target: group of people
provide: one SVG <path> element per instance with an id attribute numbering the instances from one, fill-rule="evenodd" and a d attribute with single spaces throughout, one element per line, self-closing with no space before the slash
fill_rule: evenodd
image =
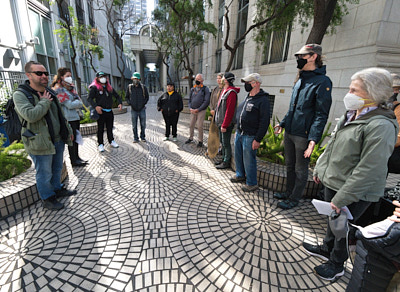
<path id="1" fill-rule="evenodd" d="M 386 69 L 370 68 L 357 72 L 352 76 L 348 92 L 343 99 L 346 111 L 339 120 L 322 156 L 318 160 L 313 174 L 315 183 L 323 183 L 325 200 L 329 202 L 333 212 L 340 214 L 346 205 L 354 218 L 352 222 L 356 224 L 372 204 L 383 196 L 388 168 L 387 163 L 395 148 L 399 126 L 392 108 L 393 78 Z M 16 91 L 13 98 L 19 118 L 26 121 L 23 131 L 30 130 L 32 135 L 21 137 L 25 147 L 35 164 L 37 187 L 44 206 L 50 209 L 60 209 L 64 206 L 56 198 L 77 193 L 67 189 L 60 182 L 64 148 L 67 143 L 72 166 L 80 166 L 88 163 L 80 158 L 75 138 L 79 127 L 81 100 L 74 90 L 70 69 L 60 68 L 51 89 L 47 87 L 49 74 L 42 64 L 31 61 L 26 64 L 25 70 L 28 80 L 20 86 L 24 91 Z M 190 122 L 189 137 L 185 144 L 193 143 L 195 124 L 198 129 L 197 147 L 203 147 L 203 125 L 208 105 L 211 110 L 211 117 L 218 129 L 222 155 L 215 168 L 221 169 L 230 168 L 232 158 L 231 135 L 236 130 L 234 142 L 236 171 L 231 179 L 232 183 L 244 183 L 243 191 L 250 192 L 258 189 L 256 152 L 270 124 L 270 106 L 268 94 L 261 87 L 262 79 L 259 73 L 253 73 L 241 79 L 247 94 L 243 102 L 238 102 L 239 87 L 234 87 L 235 75 L 230 72 L 216 75 L 218 86 L 211 91 L 205 86 L 202 74 L 197 75 L 189 96 Z M 296 207 L 303 194 L 307 180 L 309 160 L 315 146 L 321 138 L 329 113 L 332 100 L 332 82 L 326 75 L 326 68 L 323 64 L 322 47 L 316 44 L 307 44 L 295 54 L 299 71 L 293 89 L 288 112 L 279 124 L 275 125 L 275 133 L 281 133 L 285 128 L 284 139 L 285 158 L 287 169 L 286 192 L 272 194 L 275 199 L 282 200 L 276 205 L 284 210 Z M 99 115 L 97 136 L 99 151 L 104 151 L 103 132 L 106 125 L 108 142 L 112 147 L 118 147 L 112 132 L 113 125 L 112 98 L 116 99 L 121 110 L 122 106 L 121 98 L 111 86 L 104 72 L 98 72 L 90 88 L 88 102 Z M 316 266 L 313 271 L 323 279 L 332 280 L 344 274 L 344 265 L 348 257 L 346 238 L 338 238 L 328 224 L 323 242 L 319 246 L 304 242 L 303 247 L 308 254 L 327 260 L 323 264 Z M 147 89 L 140 81 L 140 74 L 135 72 L 126 91 L 131 110 L 134 142 L 139 142 L 137 123 L 139 117 L 141 126 L 140 139 L 145 143 L 146 105 L 149 99 Z M 157 107 L 162 113 L 166 126 L 164 141 L 169 139 L 172 126 L 172 140 L 177 141 L 177 123 L 183 107 L 182 98 L 172 83 L 168 83 L 166 92 L 158 99 Z M 395 201 L 396 208 L 391 220 L 399 224 L 400 205 Z M 386 258 L 385 264 L 392 263 L 396 268 L 400 264 L 397 258 Z M 373 263 L 367 258 L 365 265 L 372 265 L 382 257 L 376 256 Z M 369 277 L 366 271 L 363 280 Z M 391 272 L 397 269 L 392 267 Z"/>

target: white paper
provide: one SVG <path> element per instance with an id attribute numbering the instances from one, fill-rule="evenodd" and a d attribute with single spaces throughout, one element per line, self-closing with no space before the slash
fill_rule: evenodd
<path id="1" fill-rule="evenodd" d="M 314 200 L 313 198 L 312 203 L 317 210 L 319 214 L 326 215 L 330 216 L 333 210 L 330 204 L 330 202 L 323 201 L 315 199 Z M 343 207 L 340 209 L 345 212 L 347 215 L 348 220 L 352 220 L 353 218 L 353 217 L 347 206 Z"/>
<path id="2" fill-rule="evenodd" d="M 352 224 L 351 225 L 359 229 L 362 233 L 365 238 L 373 238 L 380 237 L 386 234 L 388 229 L 389 229 L 394 222 L 389 219 L 385 219 L 385 220 L 363 227 Z"/>
<path id="3" fill-rule="evenodd" d="M 75 142 L 80 145 L 83 145 L 83 138 L 79 130 L 76 130 Z"/>

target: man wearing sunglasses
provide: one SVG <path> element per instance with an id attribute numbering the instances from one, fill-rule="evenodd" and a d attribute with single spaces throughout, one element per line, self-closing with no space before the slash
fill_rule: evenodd
<path id="1" fill-rule="evenodd" d="M 63 204 L 58 201 L 57 198 L 76 194 L 76 191 L 67 190 L 61 182 L 61 173 L 63 165 L 63 159 L 64 147 L 66 143 L 72 145 L 72 131 L 64 117 L 59 103 L 54 91 L 48 88 L 49 74 L 45 67 L 40 63 L 33 61 L 29 61 L 25 66 L 25 73 L 28 78 L 25 83 L 20 85 L 13 95 L 15 109 L 22 123 L 22 139 L 25 149 L 32 159 L 35 165 L 36 173 L 36 183 L 39 194 L 43 202 L 43 207 L 52 210 L 58 210 L 63 208 Z M 29 99 L 33 99 L 32 103 Z"/>
<path id="2" fill-rule="evenodd" d="M 324 128 L 327 121 L 332 100 L 331 96 L 332 84 L 330 78 L 326 76 L 326 67 L 322 61 L 322 47 L 317 44 L 307 44 L 300 49 L 295 55 L 297 62 L 297 67 L 299 70 L 298 79 L 293 88 L 289 109 L 287 113 L 280 123 L 275 126 L 275 133 L 280 133 L 285 127 L 284 147 L 285 161 L 287 168 L 286 192 L 282 193 L 275 193 L 274 198 L 282 200 L 277 206 L 283 209 L 290 209 L 297 206 L 303 194 L 308 178 L 308 167 L 311 155 L 316 144 L 321 139 Z"/>

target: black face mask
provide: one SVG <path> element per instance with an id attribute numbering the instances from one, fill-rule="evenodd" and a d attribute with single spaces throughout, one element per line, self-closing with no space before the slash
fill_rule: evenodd
<path id="1" fill-rule="evenodd" d="M 200 85 L 200 81 L 197 80 L 195 81 L 196 85 Z"/>
<path id="2" fill-rule="evenodd" d="M 253 88 L 251 84 L 249 83 L 245 83 L 244 87 L 246 92 L 250 92 Z"/>
<path id="3" fill-rule="evenodd" d="M 297 62 L 297 68 L 299 69 L 303 69 L 303 68 L 307 63 L 307 59 L 298 59 Z"/>

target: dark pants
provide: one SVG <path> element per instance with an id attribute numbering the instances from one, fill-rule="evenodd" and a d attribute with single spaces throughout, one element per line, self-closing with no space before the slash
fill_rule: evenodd
<path id="1" fill-rule="evenodd" d="M 226 127 L 226 132 L 221 132 L 221 127 L 218 127 L 219 131 L 219 135 L 222 153 L 223 159 L 224 162 L 229 163 L 230 163 L 232 156 L 231 136 L 234 125 L 232 125 L 227 128 Z"/>
<path id="2" fill-rule="evenodd" d="M 290 200 L 297 202 L 300 200 L 302 196 L 307 183 L 308 175 L 309 158 L 304 158 L 304 153 L 308 146 L 308 139 L 298 136 L 292 135 L 286 132 L 285 131 L 284 142 L 284 148 L 285 162 L 287 170 L 286 192 L 289 196 Z"/>
<path id="3" fill-rule="evenodd" d="M 179 113 L 175 113 L 171 115 L 168 115 L 164 113 L 164 110 L 162 113 L 166 125 L 165 136 L 168 137 L 170 136 L 171 126 L 172 128 L 172 135 L 173 137 L 177 137 L 177 125 L 179 117 Z"/>
<path id="4" fill-rule="evenodd" d="M 339 241 L 335 239 L 335 237 L 329 225 L 329 221 L 328 221 L 326 234 L 322 246 L 323 250 L 330 252 L 330 260 L 339 265 L 343 265 L 348 258 L 347 245 L 347 239 L 345 238 L 340 239 Z M 370 206 L 371 202 L 364 201 L 360 200 L 360 201 L 350 204 L 348 207 L 354 219 L 351 222 L 357 225 L 357 221 L 364 213 L 368 208 Z M 325 201 L 330 202 L 337 192 L 325 186 Z M 350 232 L 353 230 L 355 229 L 351 229 Z"/>
<path id="5" fill-rule="evenodd" d="M 114 139 L 112 129 L 113 131 L 113 126 L 114 116 L 112 110 L 111 112 L 107 112 L 103 111 L 101 115 L 99 115 L 99 119 L 97 120 L 98 128 L 97 134 L 98 144 L 104 144 L 104 138 L 103 140 L 104 132 L 104 125 L 106 125 L 107 131 L 107 137 L 110 144 Z"/>
<path id="6" fill-rule="evenodd" d="M 393 173 L 400 174 L 400 147 L 396 147 L 393 152 L 391 156 L 388 161 L 388 173 Z"/>
<path id="7" fill-rule="evenodd" d="M 77 159 L 81 159 L 79 158 L 78 149 L 78 145 L 76 142 L 76 131 L 80 129 L 80 121 L 78 120 L 76 121 L 69 121 L 70 126 L 71 126 L 74 137 L 73 145 L 72 146 L 68 146 L 69 155 L 70 157 L 71 163 L 75 163 Z"/>

